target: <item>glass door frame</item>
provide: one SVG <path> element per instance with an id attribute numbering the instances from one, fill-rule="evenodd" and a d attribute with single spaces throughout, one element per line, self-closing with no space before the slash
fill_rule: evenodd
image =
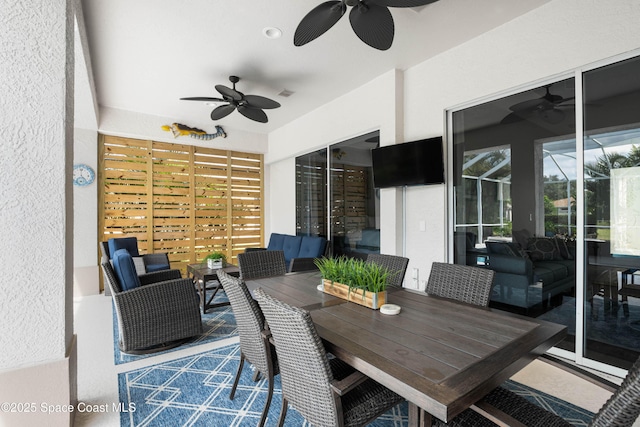
<path id="1" fill-rule="evenodd" d="M 629 59 L 640 56 L 639 49 L 575 68 L 565 73 L 558 74 L 481 98 L 457 105 L 444 110 L 445 134 L 444 140 L 447 148 L 447 225 L 447 254 L 449 262 L 454 262 L 454 237 L 456 205 L 455 207 L 454 180 L 453 113 L 481 104 L 573 77 L 575 84 L 575 145 L 577 177 L 576 182 L 576 239 L 578 243 L 576 247 L 576 302 L 575 323 L 576 327 L 574 352 L 554 347 L 548 353 L 573 361 L 577 364 L 619 377 L 624 377 L 628 371 L 585 357 L 585 278 L 585 209 L 584 146 L 583 73 Z"/>

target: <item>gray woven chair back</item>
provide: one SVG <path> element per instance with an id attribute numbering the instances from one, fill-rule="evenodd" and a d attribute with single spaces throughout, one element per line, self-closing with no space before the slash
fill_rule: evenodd
<path id="1" fill-rule="evenodd" d="M 388 285 L 401 288 L 409 261 L 408 258 L 398 256 L 381 254 L 369 254 L 367 257 L 366 262 L 376 264 L 386 268 L 390 271 L 389 280 Z"/>
<path id="2" fill-rule="evenodd" d="M 110 259 L 110 255 L 107 242 L 99 242 L 99 244 L 101 255 L 101 259 L 104 261 Z"/>
<path id="3" fill-rule="evenodd" d="M 426 288 L 426 292 L 430 295 L 434 295 L 459 301 L 484 307 L 488 306 L 492 286 L 495 272 L 492 270 L 468 266 L 453 264 L 434 262 L 432 266 L 428 281 Z"/>
<path id="4" fill-rule="evenodd" d="M 231 276 L 222 270 L 218 270 L 217 275 L 228 298 L 237 323 L 239 337 L 241 350 L 245 356 L 258 370 L 266 375 L 269 369 L 266 348 L 262 335 L 265 325 L 265 321 L 264 316 L 258 304 L 253 298 L 243 281 L 237 278 Z"/>
<path id="5" fill-rule="evenodd" d="M 121 289 L 110 261 L 105 261 L 107 262 L 102 262 L 101 266 L 103 271 L 106 282 L 107 283 L 112 294 L 117 294 L 121 292 Z"/>
<path id="6" fill-rule="evenodd" d="M 640 358 L 638 358 L 628 373 L 621 385 L 607 402 L 602 407 L 588 426 L 595 427 L 631 427 L 640 414 Z"/>
<path id="7" fill-rule="evenodd" d="M 250 280 L 260 278 L 277 276 L 286 274 L 287 270 L 283 251 L 266 250 L 264 251 L 252 251 L 238 254 L 238 265 L 240 272 L 240 278 L 243 280 Z"/>
<path id="8" fill-rule="evenodd" d="M 278 357 L 283 395 L 300 414 L 311 424 L 315 426 L 339 426 L 336 405 L 330 384 L 333 377 L 323 344 L 317 333 L 309 312 L 290 306 L 267 295 L 260 288 L 253 293 L 263 311 L 273 337 Z"/>

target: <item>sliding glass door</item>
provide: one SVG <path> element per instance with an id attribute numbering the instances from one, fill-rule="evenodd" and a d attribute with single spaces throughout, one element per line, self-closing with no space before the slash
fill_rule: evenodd
<path id="1" fill-rule="evenodd" d="M 303 155 L 296 158 L 296 225 L 298 235 L 317 235 L 326 237 L 331 241 L 333 256 L 365 257 L 367 253 L 380 253 L 379 198 L 373 186 L 371 150 L 379 146 L 379 133 L 377 131 L 331 145 L 327 148 Z"/>
<path id="2" fill-rule="evenodd" d="M 578 363 L 628 369 L 640 354 L 640 78 L 640 58 L 636 57 L 575 73 L 578 78 L 555 79 L 532 89 L 449 112 L 452 178 L 450 185 L 452 220 L 452 255 L 454 262 L 491 269 L 496 272 L 491 306 L 568 325 L 569 337 L 557 347 L 575 353 Z"/>
<path id="3" fill-rule="evenodd" d="M 584 164 L 585 304 L 584 318 L 585 332 L 584 353 L 586 357 L 628 369 L 638 356 L 640 349 L 640 276 L 632 274 L 640 267 L 640 77 L 640 58 L 634 58 L 585 72 L 583 76 L 584 118 Z"/>

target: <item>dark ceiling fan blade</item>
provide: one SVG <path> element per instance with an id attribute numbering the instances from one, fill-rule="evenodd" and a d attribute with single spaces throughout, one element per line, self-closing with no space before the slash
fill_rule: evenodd
<path id="1" fill-rule="evenodd" d="M 510 110 L 516 112 L 528 111 L 532 111 L 537 108 L 541 106 L 550 103 L 544 97 L 540 98 L 523 101 L 515 104 L 509 107 Z"/>
<path id="2" fill-rule="evenodd" d="M 217 91 L 223 95 L 225 97 L 232 99 L 236 101 L 240 101 L 242 99 L 242 95 L 234 89 L 229 88 L 223 85 L 216 85 L 215 87 Z"/>
<path id="3" fill-rule="evenodd" d="M 557 105 L 559 105 L 563 104 L 568 101 L 572 101 L 575 100 L 575 97 L 569 97 L 565 98 L 562 98 L 554 103 Z"/>
<path id="4" fill-rule="evenodd" d="M 247 102 L 247 106 L 252 108 L 269 109 L 279 108 L 281 105 L 277 102 L 268 98 L 256 95 L 245 95 L 245 101 Z"/>
<path id="5" fill-rule="evenodd" d="M 301 46 L 308 43 L 328 31 L 346 12 L 346 6 L 343 1 L 328 1 L 319 5 L 310 11 L 301 21 L 296 29 L 294 36 L 294 46 Z"/>
<path id="6" fill-rule="evenodd" d="M 392 15 L 388 8 L 368 1 L 362 1 L 352 8 L 349 16 L 352 28 L 356 34 L 363 42 L 372 47 L 381 50 L 386 50 L 390 48 L 393 42 L 394 34 L 394 23 Z"/>
<path id="7" fill-rule="evenodd" d="M 226 102 L 225 100 L 220 98 L 204 97 L 183 97 L 185 98 L 180 98 L 180 100 L 203 101 L 216 102 Z"/>
<path id="8" fill-rule="evenodd" d="M 545 121 L 552 124 L 557 124 L 563 121 L 566 115 L 563 111 L 555 108 L 544 110 L 539 113 L 540 118 Z"/>
<path id="9" fill-rule="evenodd" d="M 263 123 L 267 123 L 268 119 L 266 113 L 262 110 L 258 108 L 253 108 L 245 106 L 239 106 L 238 109 L 239 112 L 246 117 L 252 120 Z"/>
<path id="10" fill-rule="evenodd" d="M 382 6 L 391 7 L 404 8 L 409 7 L 417 7 L 422 6 L 436 2 L 437 0 L 370 0 Z"/>
<path id="11" fill-rule="evenodd" d="M 519 114 L 515 113 L 511 113 L 506 116 L 501 120 L 500 124 L 510 124 L 519 122 L 525 120 L 525 118 Z"/>
<path id="12" fill-rule="evenodd" d="M 225 105 L 219 106 L 214 109 L 211 114 L 211 119 L 213 120 L 217 120 L 225 117 L 235 110 L 235 105 L 229 104 Z"/>

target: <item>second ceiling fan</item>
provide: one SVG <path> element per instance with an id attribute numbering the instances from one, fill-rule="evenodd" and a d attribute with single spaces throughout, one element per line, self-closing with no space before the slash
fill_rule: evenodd
<path id="1" fill-rule="evenodd" d="M 211 113 L 211 120 L 218 120 L 225 117 L 237 109 L 244 116 L 252 120 L 263 123 L 267 123 L 268 119 L 266 114 L 262 109 L 273 109 L 281 106 L 278 102 L 262 96 L 254 95 L 246 95 L 236 90 L 236 83 L 241 79 L 236 76 L 230 76 L 229 79 L 233 85 L 233 88 L 229 88 L 223 85 L 216 85 L 215 88 L 222 96 L 222 98 L 204 97 L 193 97 L 179 98 L 182 100 L 202 101 L 211 102 L 226 102 L 227 104 L 217 106 Z"/>
<path id="2" fill-rule="evenodd" d="M 355 33 L 363 42 L 372 47 L 381 50 L 386 50 L 390 48 L 393 42 L 394 34 L 394 21 L 388 7 L 401 7 L 406 8 L 422 6 L 432 3 L 438 0 L 332 0 L 321 4 L 309 12 L 298 25 L 294 35 L 294 46 L 301 46 L 315 39 L 330 29 L 346 12 L 348 6 L 352 7 L 349 17 L 351 25 Z"/>

